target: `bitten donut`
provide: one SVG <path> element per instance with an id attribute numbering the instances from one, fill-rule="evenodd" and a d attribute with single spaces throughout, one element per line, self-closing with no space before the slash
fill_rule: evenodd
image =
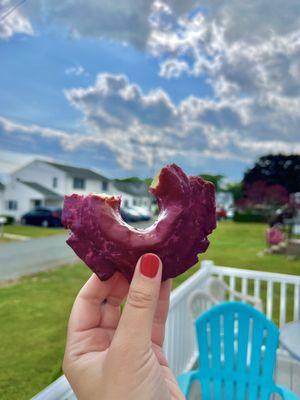
<path id="1" fill-rule="evenodd" d="M 163 265 L 162 280 L 178 276 L 195 264 L 198 260 L 197 255 L 206 251 L 209 245 L 208 236 L 216 226 L 215 193 L 213 184 L 195 176 L 187 176 L 176 164 L 165 166 L 154 180 L 149 190 L 157 200 L 160 213 L 155 223 L 147 229 L 137 229 L 125 223 L 120 214 L 121 197 L 91 194 L 87 196 L 75 194 L 65 197 L 62 218 L 63 225 L 72 232 L 67 242 L 74 251 L 101 280 L 107 280 L 118 270 L 131 282 L 136 263 L 141 255 L 151 252 L 156 254 L 161 258 Z"/>

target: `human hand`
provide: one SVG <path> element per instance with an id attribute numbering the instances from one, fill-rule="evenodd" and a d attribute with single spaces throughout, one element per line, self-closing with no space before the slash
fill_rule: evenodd
<path id="1" fill-rule="evenodd" d="M 63 368 L 65 374 L 79 400 L 182 400 L 184 397 L 167 362 L 162 349 L 164 337 L 165 323 L 168 312 L 171 280 L 161 283 L 162 266 L 160 259 L 152 254 L 146 254 L 138 261 L 130 288 L 126 280 L 119 272 L 107 281 L 103 282 L 94 274 L 83 287 L 76 298 L 69 321 L 68 332 Z M 127 301 L 121 316 L 120 306 L 127 294 Z"/>

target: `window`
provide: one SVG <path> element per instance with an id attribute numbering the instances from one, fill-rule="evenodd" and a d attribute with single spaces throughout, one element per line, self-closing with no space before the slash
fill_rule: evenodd
<path id="1" fill-rule="evenodd" d="M 33 200 L 33 206 L 36 207 L 40 207 L 42 204 L 42 200 L 38 199 L 37 200 Z"/>
<path id="2" fill-rule="evenodd" d="M 104 192 L 108 190 L 108 182 L 107 181 L 103 181 L 102 184 L 102 191 Z"/>
<path id="3" fill-rule="evenodd" d="M 53 181 L 52 184 L 53 188 L 57 188 L 58 184 L 58 178 L 57 177 L 53 177 Z"/>
<path id="4" fill-rule="evenodd" d="M 85 179 L 81 178 L 79 178 L 75 177 L 74 179 L 73 177 L 73 188 L 76 189 L 85 189 Z"/>
<path id="5" fill-rule="evenodd" d="M 18 202 L 15 200 L 8 200 L 6 204 L 6 208 L 9 210 L 17 210 L 18 208 Z"/>

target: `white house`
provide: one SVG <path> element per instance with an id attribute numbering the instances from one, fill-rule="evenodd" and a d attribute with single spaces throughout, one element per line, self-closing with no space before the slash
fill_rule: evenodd
<path id="1" fill-rule="evenodd" d="M 62 207 L 63 196 L 67 194 L 77 193 L 82 194 L 107 192 L 109 189 L 109 180 L 97 172 L 90 169 L 73 166 L 42 160 L 35 160 L 17 170 L 11 175 L 11 181 L 5 186 L 4 195 L 4 206 L 3 213 L 14 216 L 18 220 L 22 214 L 37 206 Z"/>
<path id="2" fill-rule="evenodd" d="M 221 207 L 227 210 L 234 206 L 234 198 L 232 193 L 230 192 L 217 192 L 216 195 L 216 201 L 217 207 Z"/>
<path id="3" fill-rule="evenodd" d="M 150 210 L 153 198 L 148 191 L 147 185 L 143 182 L 136 182 L 116 181 L 116 180 L 112 182 L 111 190 L 113 191 L 113 194 L 122 194 L 122 204 L 127 207 L 137 206 L 144 207 Z"/>
<path id="4" fill-rule="evenodd" d="M 0 181 L 0 215 L 4 209 L 4 193 L 5 187 Z"/>
<path id="5" fill-rule="evenodd" d="M 142 205 L 150 208 L 151 198 L 147 191 L 147 187 L 143 182 L 135 184 L 111 181 L 96 171 L 90 169 L 37 159 L 15 171 L 11 176 L 10 182 L 4 187 L 0 184 L 0 214 L 10 215 L 19 220 L 22 215 L 31 209 L 39 206 L 54 207 L 62 207 L 64 195 L 69 195 L 73 193 L 85 194 L 94 193 L 102 193 L 122 195 L 123 204 L 128 206 L 137 205 Z"/>

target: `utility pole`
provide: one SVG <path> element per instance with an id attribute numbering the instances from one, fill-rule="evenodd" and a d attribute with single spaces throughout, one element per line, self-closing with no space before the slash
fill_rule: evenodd
<path id="1" fill-rule="evenodd" d="M 135 139 L 131 139 L 131 142 L 138 146 L 147 148 L 151 151 L 148 152 L 151 154 L 149 170 L 150 177 L 154 178 L 156 172 L 157 164 L 157 150 L 158 144 L 157 142 L 147 143 L 142 143 L 139 141 Z"/>

